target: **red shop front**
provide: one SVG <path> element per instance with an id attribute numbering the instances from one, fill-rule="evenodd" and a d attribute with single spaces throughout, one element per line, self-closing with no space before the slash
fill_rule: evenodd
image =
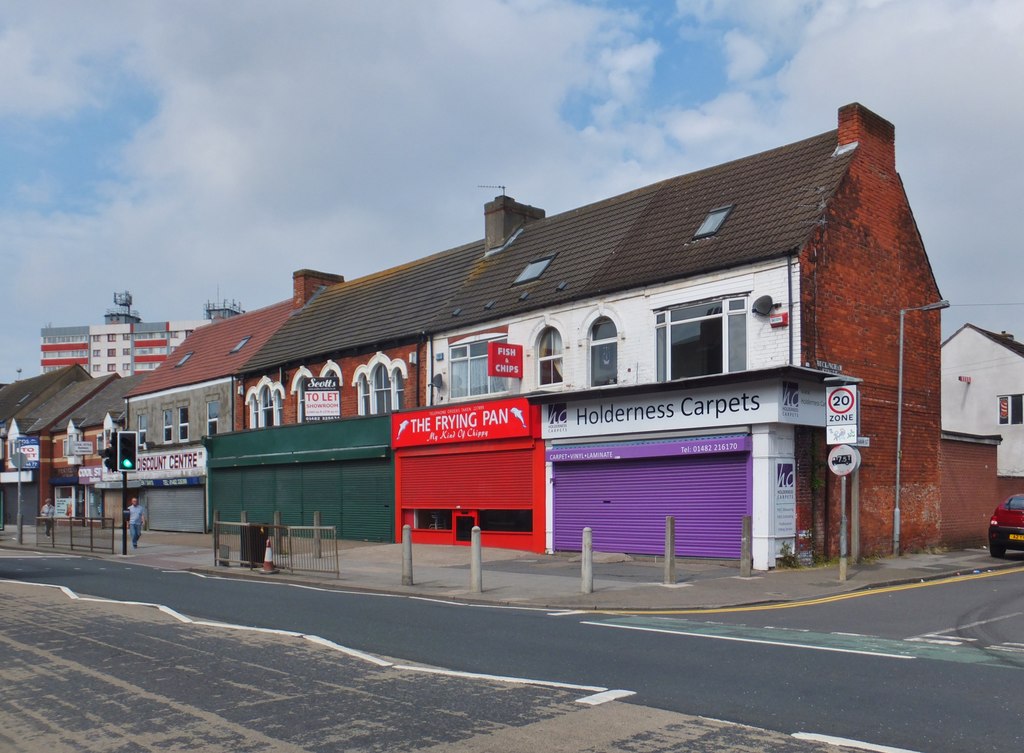
<path id="1" fill-rule="evenodd" d="M 529 404 L 525 398 L 510 399 L 452 405 L 392 414 L 392 445 L 394 452 L 396 507 L 396 533 L 409 524 L 415 543 L 454 544 L 470 543 L 473 526 L 481 527 L 481 545 L 541 552 L 545 550 L 545 465 L 544 442 L 539 438 L 540 408 Z"/>

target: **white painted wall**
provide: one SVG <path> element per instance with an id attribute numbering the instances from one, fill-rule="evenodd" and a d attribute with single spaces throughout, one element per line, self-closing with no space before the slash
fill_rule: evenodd
<path id="1" fill-rule="evenodd" d="M 969 327 L 964 327 L 942 345 L 942 429 L 949 431 L 986 435 L 1001 435 L 1003 440 L 997 451 L 997 467 L 999 475 L 1024 476 L 1024 425 L 999 424 L 998 395 L 1024 394 L 1024 358 Z M 970 384 L 960 380 L 961 376 L 970 377 Z"/>
<path id="2" fill-rule="evenodd" d="M 563 342 L 563 384 L 543 388 L 555 391 L 586 389 L 589 384 L 589 329 L 599 316 L 608 316 L 616 325 L 618 332 L 618 386 L 653 383 L 657 382 L 655 321 L 656 311 L 712 298 L 745 296 L 747 300 L 747 370 L 788 365 L 792 335 L 794 365 L 799 365 L 800 319 L 798 265 L 794 262 L 791 269 L 794 305 L 788 327 L 771 328 L 767 318 L 751 313 L 750 306 L 757 297 L 768 294 L 780 307 L 776 311 L 789 313 L 789 286 L 787 282 L 787 265 L 784 259 L 650 288 L 628 291 L 506 320 L 495 320 L 491 329 L 486 325 L 454 330 L 435 337 L 431 344 L 432 352 L 443 355 L 443 360 L 433 362 L 433 373 L 441 373 L 445 387 L 435 393 L 434 402 L 448 402 L 449 339 L 458 339 L 460 343 L 494 338 L 487 330 L 508 325 L 508 342 L 524 346 L 524 379 L 510 381 L 510 390 L 503 395 L 515 395 L 540 390 L 536 352 L 539 335 L 549 325 L 560 330 Z M 462 339 L 469 333 L 476 333 L 468 340 Z"/>

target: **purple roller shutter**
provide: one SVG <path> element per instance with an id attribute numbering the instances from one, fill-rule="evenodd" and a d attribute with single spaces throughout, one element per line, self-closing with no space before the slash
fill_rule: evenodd
<path id="1" fill-rule="evenodd" d="M 665 517 L 671 515 L 676 517 L 676 556 L 719 558 L 740 558 L 742 517 L 751 513 L 750 455 L 746 452 L 687 459 L 657 459 L 629 460 L 607 463 L 557 463 L 554 467 L 553 523 L 554 549 L 562 551 L 579 551 L 582 547 L 582 528 L 592 527 L 594 550 L 643 554 L 663 554 Z"/>

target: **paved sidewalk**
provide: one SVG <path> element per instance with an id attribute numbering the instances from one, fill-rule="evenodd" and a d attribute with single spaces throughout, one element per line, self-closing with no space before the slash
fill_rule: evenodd
<path id="1" fill-rule="evenodd" d="M 839 582 L 838 566 L 771 570 L 740 578 L 738 563 L 677 560 L 676 583 L 665 585 L 663 560 L 602 553 L 594 554 L 594 592 L 583 594 L 579 554 L 546 555 L 520 551 L 487 548 L 482 551 L 482 593 L 471 590 L 469 546 L 413 545 L 413 586 L 402 586 L 402 545 L 341 541 L 341 577 L 321 576 L 283 571 L 271 574 L 242 567 L 216 567 L 211 535 L 146 531 L 137 550 L 127 555 L 90 555 L 164 569 L 193 571 L 222 576 L 295 582 L 338 589 L 401 594 L 470 602 L 558 609 L 614 610 L 669 610 L 704 609 L 809 600 L 880 587 L 1009 568 L 1024 568 L 1024 553 L 1010 552 L 1005 559 L 993 559 L 984 548 L 909 555 L 849 565 L 847 581 Z M 23 531 L 24 544 L 18 545 L 14 529 L 0 530 L 0 564 L 4 553 L 19 551 L 45 551 L 57 554 L 68 553 L 36 544 L 34 528 Z"/>

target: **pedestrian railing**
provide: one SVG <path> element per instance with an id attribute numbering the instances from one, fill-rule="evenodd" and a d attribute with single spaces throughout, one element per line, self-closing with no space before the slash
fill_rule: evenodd
<path id="1" fill-rule="evenodd" d="M 36 517 L 36 546 L 66 550 L 114 553 L 115 533 L 120 527 L 113 518 Z"/>
<path id="2" fill-rule="evenodd" d="M 331 526 L 290 526 L 250 523 L 216 521 L 213 528 L 214 554 L 215 565 L 225 567 L 238 566 L 267 571 L 278 570 L 331 574 L 340 577 L 339 550 L 336 529 Z"/>

